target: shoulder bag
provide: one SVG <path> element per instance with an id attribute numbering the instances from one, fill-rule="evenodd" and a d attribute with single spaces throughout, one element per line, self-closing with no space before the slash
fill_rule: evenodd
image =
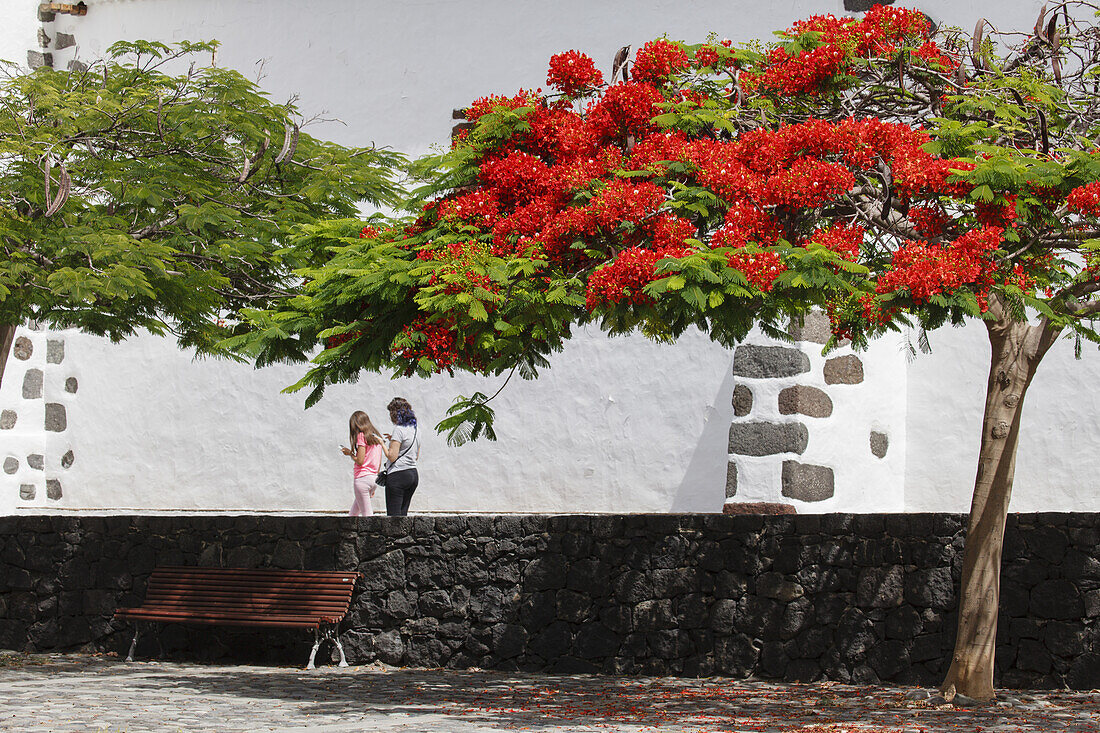
<path id="1" fill-rule="evenodd" d="M 380 471 L 375 480 L 376 485 L 381 486 L 385 486 L 389 469 L 391 467 L 399 461 L 412 448 L 415 443 L 418 430 L 418 426 L 414 428 L 414 436 L 407 449 L 399 453 L 398 457 L 391 462 L 390 465 Z"/>

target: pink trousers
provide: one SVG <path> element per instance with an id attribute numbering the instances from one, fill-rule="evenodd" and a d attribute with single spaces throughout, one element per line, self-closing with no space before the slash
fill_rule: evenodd
<path id="1" fill-rule="evenodd" d="M 350 516 L 369 516 L 373 515 L 373 510 L 371 504 L 371 498 L 374 494 L 377 487 L 373 477 L 368 476 L 354 478 L 353 485 L 354 500 L 350 512 Z"/>

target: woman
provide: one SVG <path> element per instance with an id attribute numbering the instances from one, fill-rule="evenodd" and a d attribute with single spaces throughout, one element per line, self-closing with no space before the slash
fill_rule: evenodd
<path id="1" fill-rule="evenodd" d="M 417 462 L 419 458 L 420 442 L 417 432 L 417 421 L 412 408 L 408 401 L 399 397 L 393 399 L 387 406 L 391 420 L 395 426 L 392 433 L 383 434 L 386 441 L 383 448 L 387 461 L 387 475 L 385 485 L 387 514 L 391 516 L 407 516 L 412 496 L 418 485 Z"/>

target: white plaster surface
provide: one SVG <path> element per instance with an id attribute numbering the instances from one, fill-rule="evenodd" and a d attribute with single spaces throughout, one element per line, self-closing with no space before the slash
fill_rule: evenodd
<path id="1" fill-rule="evenodd" d="M 904 482 L 907 425 L 905 400 L 906 362 L 899 337 L 885 337 L 857 355 L 863 364 L 864 380 L 861 384 L 826 384 L 823 371 L 826 360 L 852 354 L 852 348 L 843 347 L 822 355 L 821 346 L 811 342 L 781 343 L 754 332 L 745 343 L 800 349 L 810 360 L 810 371 L 796 376 L 771 379 L 735 378 L 753 392 L 753 407 L 747 415 L 733 419 L 737 422 L 803 423 L 810 436 L 803 454 L 790 453 L 767 456 L 729 455 L 739 468 L 736 500 L 792 503 L 800 513 L 879 511 L 905 511 Z M 834 471 L 834 497 L 820 502 L 806 502 L 782 496 L 781 474 L 783 460 L 828 467 Z M 784 415 L 779 412 L 778 399 L 781 390 L 798 384 L 816 387 L 828 394 L 834 405 L 831 416 L 818 418 L 798 414 Z M 890 445 L 884 458 L 875 457 L 870 450 L 870 431 L 886 433 Z"/>
<path id="2" fill-rule="evenodd" d="M 421 510 L 608 511 L 719 510 L 723 499 L 726 440 L 732 409 L 731 353 L 697 334 L 687 336 L 683 347 L 661 346 L 636 338 L 608 339 L 596 333 L 569 345 L 540 380 L 509 385 L 498 405 L 500 440 L 452 448 L 431 429 L 455 395 L 496 385 L 472 378 L 394 381 L 371 375 L 354 384 L 331 389 L 320 405 L 303 412 L 301 395 L 280 395 L 278 389 L 297 379 L 297 368 L 281 367 L 256 371 L 242 365 L 193 360 L 161 338 L 141 337 L 119 347 L 93 337 L 67 332 L 67 360 L 87 365 L 109 365 L 109 371 L 86 367 L 68 417 L 78 449 L 67 479 L 74 487 L 65 504 L 109 508 L 201 508 L 339 510 L 350 504 L 351 463 L 337 449 L 347 442 L 347 418 L 354 409 L 366 409 L 382 430 L 389 426 L 383 406 L 396 394 L 410 399 L 422 420 L 421 486 L 413 502 Z"/>
<path id="3" fill-rule="evenodd" d="M 809 13 L 842 12 L 842 0 L 788 0 L 772 3 L 719 0 L 664 0 L 536 3 L 531 0 L 364 2 L 265 0 L 96 0 L 85 17 L 59 16 L 47 31 L 74 33 L 78 47 L 55 52 L 55 66 L 62 69 L 74 55 L 91 60 L 117 39 L 221 40 L 218 63 L 254 75 L 263 61 L 264 86 L 279 100 L 297 93 L 306 116 L 322 112 L 345 122 L 321 124 L 309 131 L 348 144 L 381 143 L 415 155 L 448 141 L 452 110 L 482 95 L 544 85 L 548 56 L 573 47 L 591 54 L 607 72 L 615 49 L 663 34 L 692 41 L 712 32 L 739 40 L 763 36 Z M 466 378 L 392 382 L 376 375 L 331 391 L 319 406 L 303 412 L 301 396 L 278 393 L 302 373 L 293 366 L 254 371 L 241 365 L 194 361 L 168 341 L 144 336 L 121 345 L 67 332 L 65 370 L 81 379 L 77 395 L 65 395 L 70 430 L 63 436 L 0 434 L 0 456 L 42 442 L 49 463 L 72 446 L 77 460 L 63 475 L 63 508 L 338 511 L 350 503 L 350 468 L 338 451 L 349 412 L 363 407 L 384 425 L 383 406 L 393 394 L 410 398 L 428 429 L 436 424 L 455 394 L 496 388 L 497 382 Z M 450 449 L 434 431 L 425 430 L 421 485 L 413 510 L 530 511 L 713 511 L 723 503 L 733 381 L 731 353 L 692 333 L 672 347 L 588 332 L 579 334 L 537 383 L 512 383 L 498 401 L 500 441 Z M 834 467 L 838 496 L 799 511 L 965 509 L 973 474 L 987 353 L 980 327 L 933 334 L 934 353 L 907 366 L 895 336 L 862 355 L 868 381 L 858 387 L 820 385 L 822 357 L 808 344 L 813 370 L 799 383 L 823 386 L 834 401 L 834 418 L 809 419 L 810 445 L 800 461 Z M 1027 400 L 1014 508 L 1094 508 L 1100 458 L 1095 450 L 1097 405 L 1085 385 L 1098 374 L 1096 354 L 1073 363 L 1071 349 L 1059 347 L 1044 364 Z M 1041 0 L 957 2 L 932 0 L 917 4 L 937 19 L 969 28 L 982 16 L 1002 28 L 1031 28 Z M 34 42 L 34 2 L 6 0 L 0 52 L 22 60 Z M 746 462 L 739 475 L 737 499 L 779 500 L 779 458 Z M 868 452 L 871 428 L 890 434 L 890 452 L 880 461 Z M 15 511 L 17 489 L 0 473 L 0 512 Z M 756 403 L 774 411 L 779 380 L 756 391 Z M 16 380 L 9 377 L 0 392 L 0 408 L 12 403 Z"/>
<path id="4" fill-rule="evenodd" d="M 916 511 L 969 511 L 980 441 L 990 350 L 983 324 L 971 323 L 962 328 L 945 328 L 931 334 L 932 354 L 919 356 L 910 367 L 908 389 L 909 442 L 905 484 L 907 510 Z M 1063 338 L 1053 347 L 1039 367 L 1025 398 L 1011 510 L 1016 511 L 1050 511 L 1095 510 L 1100 502 L 1100 453 L 1095 448 L 1100 435 L 1100 396 L 1094 387 L 1100 374 L 1100 357 L 1094 344 L 1084 343 L 1081 360 L 1075 360 L 1073 340 Z"/>
<path id="5" fill-rule="evenodd" d="M 38 3 L 27 0 L 4 0 L 0 5 L 0 54 L 0 60 L 13 62 L 22 67 L 26 66 L 28 49 L 38 49 L 37 30 L 40 24 L 37 20 L 36 10 Z"/>

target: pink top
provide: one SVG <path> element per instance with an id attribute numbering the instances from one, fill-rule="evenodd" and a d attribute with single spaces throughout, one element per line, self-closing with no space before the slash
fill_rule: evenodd
<path id="1" fill-rule="evenodd" d="M 359 432 L 356 442 L 356 453 L 358 453 L 358 449 L 361 445 L 366 448 L 365 461 L 362 465 L 354 463 L 354 478 L 360 478 L 366 476 L 372 477 L 376 476 L 380 469 L 382 457 L 382 447 L 380 444 L 374 445 L 368 445 L 363 434 Z"/>

